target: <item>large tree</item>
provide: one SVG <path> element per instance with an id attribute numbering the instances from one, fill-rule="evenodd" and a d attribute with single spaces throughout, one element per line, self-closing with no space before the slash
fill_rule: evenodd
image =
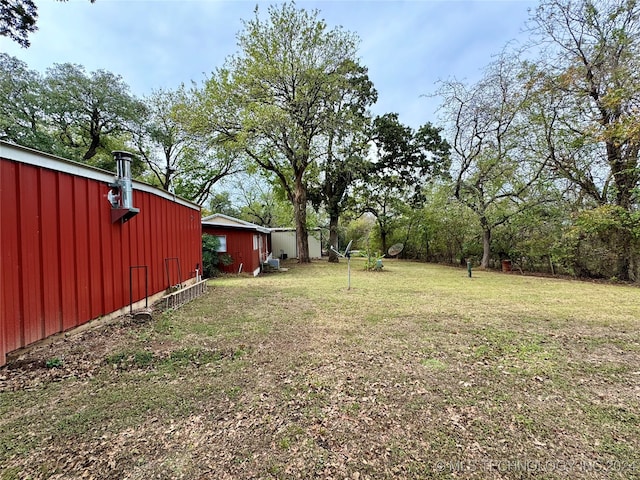
<path id="1" fill-rule="evenodd" d="M 421 207 L 424 200 L 423 189 L 431 179 L 448 175 L 450 146 L 441 135 L 441 130 L 428 122 L 416 131 L 400 122 L 397 113 L 390 113 L 374 118 L 371 135 L 373 147 L 365 174 L 357 187 L 357 202 L 361 211 L 370 213 L 376 218 L 382 251 L 387 252 L 387 240 L 398 218 L 408 205 L 412 209 Z"/>
<path id="2" fill-rule="evenodd" d="M 537 47 L 544 46 L 545 55 L 538 63 L 540 69 L 546 76 L 546 91 L 553 102 L 548 103 L 546 114 L 541 118 L 547 139 L 549 160 L 554 169 L 572 183 L 581 195 L 588 197 L 598 206 L 613 205 L 628 213 L 637 209 L 639 200 L 640 168 L 638 157 L 640 146 L 640 126 L 638 119 L 640 103 L 640 4 L 635 0 L 616 1 L 608 0 L 594 1 L 544 0 L 534 12 L 531 25 Z M 629 233 L 620 237 L 617 277 L 624 279 L 635 278 L 637 266 L 633 248 L 633 235 Z"/>
<path id="3" fill-rule="evenodd" d="M 133 128 L 141 122 L 144 105 L 129 93 L 129 88 L 121 77 L 101 70 L 87 75 L 83 67 L 71 64 L 55 65 L 43 75 L 29 68 L 24 62 L 5 54 L 0 54 L 0 138 L 45 152 L 77 160 L 82 160 L 105 169 L 115 169 L 111 151 L 130 148 L 129 142 Z M 134 160 L 133 171 L 135 175 L 141 173 L 141 162 Z"/>
<path id="4" fill-rule="evenodd" d="M 329 262 L 337 263 L 339 258 L 335 251 L 338 247 L 338 230 L 340 215 L 347 206 L 349 198 L 349 187 L 366 173 L 369 167 L 367 156 L 369 148 L 369 133 L 371 119 L 367 108 L 377 101 L 377 93 L 368 77 L 366 68 L 348 63 L 342 68 L 348 72 L 347 78 L 352 88 L 346 88 L 327 107 L 330 112 L 330 127 L 325 139 L 325 153 L 319 160 L 319 170 L 318 182 L 310 187 L 310 197 L 317 209 L 324 205 L 329 218 L 329 244 L 335 248 L 329 250 Z"/>
<path id="5" fill-rule="evenodd" d="M 46 102 L 42 76 L 37 72 L 28 68 L 26 64 L 18 59 L 0 52 L 0 139 L 11 141 L 18 144 L 45 151 L 51 151 L 52 140 L 46 127 L 46 115 L 44 109 Z"/>
<path id="6" fill-rule="evenodd" d="M 141 122 L 135 128 L 133 137 L 138 154 L 145 162 L 151 174 L 150 182 L 160 185 L 164 190 L 171 191 L 202 205 L 207 199 L 214 185 L 222 179 L 239 171 L 239 162 L 217 149 L 215 144 L 205 137 L 192 134 L 186 131 L 182 122 L 178 120 L 176 111 L 187 101 L 183 90 L 172 91 L 156 90 L 144 100 L 146 110 Z"/>
<path id="7" fill-rule="evenodd" d="M 269 7 L 267 19 L 262 20 L 256 7 L 254 19 L 244 22 L 244 30 L 238 34 L 239 53 L 228 58 L 223 68 L 218 68 L 200 93 L 201 97 L 200 107 L 192 119 L 192 126 L 201 132 L 212 134 L 234 152 L 241 152 L 255 165 L 276 179 L 293 205 L 297 235 L 298 262 L 309 263 L 307 223 L 308 184 L 318 176 L 318 160 L 326 151 L 326 138 L 335 127 L 332 105 L 352 86 L 348 77 L 357 67 L 357 38 L 340 28 L 329 29 L 317 11 L 298 10 L 292 2 L 281 5 Z"/>
<path id="8" fill-rule="evenodd" d="M 87 75 L 83 66 L 68 63 L 55 65 L 47 70 L 46 79 L 48 120 L 55 131 L 58 141 L 66 150 L 66 154 L 80 157 L 84 161 L 90 160 L 101 150 L 109 152 L 111 148 L 107 142 L 108 138 L 131 132 L 134 124 L 139 123 L 144 111 L 144 105 L 129 93 L 129 87 L 120 76 L 104 70 L 98 70 Z"/>
<path id="9" fill-rule="evenodd" d="M 535 190 L 544 169 L 544 162 L 534 162 L 527 154 L 526 142 L 528 137 L 526 115 L 526 108 L 533 94 L 535 82 L 528 80 L 528 68 L 512 56 L 503 54 L 487 68 L 484 77 L 475 84 L 470 85 L 457 81 L 444 82 L 440 90 L 443 101 L 443 110 L 448 121 L 452 139 L 455 198 L 470 209 L 476 216 L 482 229 L 482 252 L 481 267 L 485 268 L 489 266 L 493 230 L 509 221 L 513 217 L 540 201 L 540 197 L 529 195 Z"/>

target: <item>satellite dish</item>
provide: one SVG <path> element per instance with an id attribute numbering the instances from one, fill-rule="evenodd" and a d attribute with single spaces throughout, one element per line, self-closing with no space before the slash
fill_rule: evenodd
<path id="1" fill-rule="evenodd" d="M 392 245 L 388 250 L 388 255 L 394 257 L 392 256 L 396 256 L 401 253 L 404 247 L 403 243 L 399 243 Z"/>

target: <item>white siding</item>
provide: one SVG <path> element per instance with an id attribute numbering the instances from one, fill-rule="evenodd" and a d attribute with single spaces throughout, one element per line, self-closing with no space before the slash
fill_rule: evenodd
<path id="1" fill-rule="evenodd" d="M 272 231 L 271 237 L 272 247 L 272 253 L 274 258 L 279 258 L 283 253 L 287 255 L 288 258 L 297 258 L 298 255 L 296 241 L 296 234 L 295 230 L 287 230 L 285 231 Z M 321 258 L 321 251 L 320 232 L 310 232 L 308 237 L 309 247 L 309 254 L 311 258 Z"/>
<path id="2" fill-rule="evenodd" d="M 320 231 L 309 232 L 308 242 L 309 244 L 309 254 L 311 258 L 321 258 L 321 250 Z"/>
<path id="3" fill-rule="evenodd" d="M 297 258 L 296 233 L 295 231 L 273 231 L 271 236 L 273 257 L 280 257 L 283 253 L 287 255 L 288 258 Z"/>

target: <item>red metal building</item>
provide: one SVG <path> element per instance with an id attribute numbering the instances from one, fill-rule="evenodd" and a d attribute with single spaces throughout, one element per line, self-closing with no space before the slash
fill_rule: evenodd
<path id="1" fill-rule="evenodd" d="M 221 266 L 222 270 L 229 273 L 236 273 L 240 271 L 253 273 L 254 277 L 260 273 L 262 263 L 266 261 L 269 253 L 269 241 L 270 229 L 222 214 L 215 214 L 202 219 L 202 233 L 219 237 L 221 246 L 220 252 L 226 252 L 231 256 L 233 263 L 227 266 Z"/>
<path id="2" fill-rule="evenodd" d="M 162 294 L 169 286 L 194 280 L 202 262 L 200 207 L 149 185 L 129 180 L 133 207 L 130 215 L 113 214 L 114 208 L 110 193 L 113 189 L 114 177 L 111 173 L 0 141 L 0 255 L 1 261 L 0 284 L 0 366 L 6 362 L 6 354 L 44 338 L 116 312 L 124 313 L 129 304 Z"/>

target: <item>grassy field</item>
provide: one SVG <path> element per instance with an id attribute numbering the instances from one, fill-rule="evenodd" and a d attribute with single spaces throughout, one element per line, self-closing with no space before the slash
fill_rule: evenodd
<path id="1" fill-rule="evenodd" d="M 640 288 L 482 272 L 468 279 L 466 270 L 387 260 L 383 272 L 364 272 L 361 259 L 352 263 L 351 290 L 347 290 L 347 265 L 319 262 L 256 278 L 228 277 L 211 281 L 208 294 L 175 312 L 157 313 L 151 322 L 137 324 L 128 318 L 30 351 L 0 371 L 0 478 L 111 478 L 116 479 L 371 478 L 640 478 Z"/>

